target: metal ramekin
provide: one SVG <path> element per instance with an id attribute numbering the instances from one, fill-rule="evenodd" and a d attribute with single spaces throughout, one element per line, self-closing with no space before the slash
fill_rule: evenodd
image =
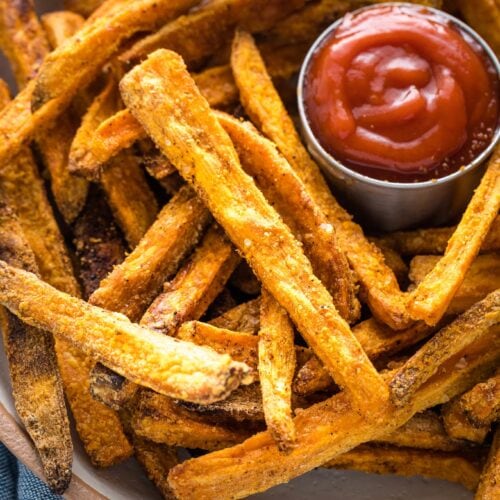
<path id="1" fill-rule="evenodd" d="M 355 215 L 358 221 L 377 231 L 392 231 L 420 226 L 435 226 L 444 224 L 457 218 L 464 210 L 485 171 L 485 161 L 491 154 L 500 139 L 500 122 L 490 145 L 470 164 L 456 172 L 440 179 L 411 183 L 403 183 L 384 181 L 368 177 L 348 168 L 329 154 L 322 146 L 312 131 L 307 118 L 303 96 L 306 73 L 312 58 L 320 46 L 325 42 L 341 23 L 342 18 L 334 23 L 321 34 L 310 49 L 303 63 L 298 80 L 298 106 L 304 139 L 311 154 L 321 167 L 341 203 Z M 424 8 L 448 19 L 476 41 L 483 49 L 500 76 L 500 64 L 495 54 L 485 41 L 465 23 L 446 13 L 433 8 Z M 354 12 L 389 5 L 403 5 L 412 8 L 423 8 L 414 4 L 395 2 L 389 2 L 360 9 Z"/>

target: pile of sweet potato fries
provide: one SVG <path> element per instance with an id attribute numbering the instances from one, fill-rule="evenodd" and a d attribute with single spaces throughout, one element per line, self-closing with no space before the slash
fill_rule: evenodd
<path id="1" fill-rule="evenodd" d="M 87 454 L 96 467 L 108 467 L 134 455 L 166 499 L 243 498 L 320 467 L 434 477 L 462 483 L 482 500 L 499 499 L 500 433 L 493 428 L 500 415 L 500 148 L 491 157 L 483 178 L 457 226 L 380 235 L 372 227 L 370 237 L 338 203 L 303 144 L 295 125 L 294 78 L 311 43 L 334 19 L 373 0 L 67 0 L 65 10 L 37 17 L 32 0 L 0 0 L 0 48 L 10 62 L 19 91 L 11 101 L 6 83 L 0 87 L 0 317 L 16 408 L 39 454 L 49 486 L 61 494 L 71 481 L 72 451 L 67 405 Z M 417 1 L 461 15 L 500 53 L 500 9 L 494 0 Z M 180 462 L 178 448 L 198 450 L 193 458 Z"/>

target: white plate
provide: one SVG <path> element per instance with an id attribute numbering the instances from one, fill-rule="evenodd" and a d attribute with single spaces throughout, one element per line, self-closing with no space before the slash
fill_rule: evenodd
<path id="1" fill-rule="evenodd" d="M 382 476 L 346 471 L 320 470 L 310 472 L 286 485 L 279 486 L 252 498 L 263 500 L 283 498 L 290 500 L 308 499 L 327 500 L 336 498 L 346 500 L 471 500 L 474 496 L 461 486 L 443 481 L 425 479 L 420 477 L 404 478 L 393 476 Z M 75 435 L 74 476 L 79 479 L 70 488 L 66 497 L 74 499 L 89 500 L 89 490 L 85 491 L 86 484 L 102 495 L 113 500 L 131 500 L 160 499 L 159 495 L 133 459 L 107 470 L 97 470 L 91 466 L 78 440 Z M 4 427 L 0 432 L 6 445 L 10 447 L 20 459 L 40 474 L 32 450 L 26 446 L 26 435 L 11 422 L 0 419 Z M 3 406 L 17 421 L 12 399 L 6 359 L 2 347 L 0 351 L 0 415 Z M 62 2 L 55 0 L 37 1 L 41 11 L 52 10 L 62 6 Z M 10 81 L 10 72 L 6 66 L 4 60 L 0 60 L 0 76 Z M 6 434 L 8 424 L 10 429 Z"/>

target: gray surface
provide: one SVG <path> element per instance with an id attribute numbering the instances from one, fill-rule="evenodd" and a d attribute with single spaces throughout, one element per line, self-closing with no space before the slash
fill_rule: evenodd
<path id="1" fill-rule="evenodd" d="M 418 478 L 403 478 L 392 476 L 379 476 L 348 471 L 316 470 L 289 483 L 252 497 L 259 500 L 275 499 L 300 500 L 312 498 L 319 500 L 336 499 L 345 500 L 471 500 L 473 495 L 461 486 L 441 481 Z M 133 459 L 107 470 L 97 470 L 92 467 L 87 459 L 77 438 L 75 436 L 75 459 L 74 468 L 75 474 L 103 494 L 115 500 L 134 500 L 155 499 L 160 497 L 151 486 Z M 0 402 L 14 415 L 14 410 L 10 389 L 6 360 L 3 350 L 0 345 Z M 56 8 L 62 4 L 55 0 L 37 2 L 40 7 Z M 9 78 L 10 72 L 6 69 L 4 59 L 0 57 L 0 77 Z"/>

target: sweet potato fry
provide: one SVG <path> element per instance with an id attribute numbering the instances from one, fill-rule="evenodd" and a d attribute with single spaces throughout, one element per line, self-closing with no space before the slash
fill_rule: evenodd
<path id="1" fill-rule="evenodd" d="M 477 189 L 448 245 L 445 253 L 439 262 L 412 293 L 408 303 L 408 307 L 413 318 L 422 320 L 429 324 L 436 324 L 443 315 L 463 280 L 467 271 L 476 257 L 483 242 L 500 209 L 500 148 L 497 148 Z"/>
<path id="2" fill-rule="evenodd" d="M 108 312 L 56 290 L 36 278 L 33 274 L 18 270 L 0 262 L 0 302 L 29 324 L 50 331 L 55 335 L 72 343 L 78 348 L 131 380 L 170 396 L 197 402 L 209 402 L 225 397 L 249 375 L 250 371 L 246 365 L 232 361 L 230 357 L 217 354 L 211 350 L 175 340 L 132 324 L 124 315 Z"/>
<path id="3" fill-rule="evenodd" d="M 423 346 L 397 373 L 393 378 L 390 385 L 393 403 L 398 406 L 405 405 L 419 387 L 431 377 L 442 363 L 462 350 L 468 345 L 486 334 L 491 329 L 498 334 L 500 330 L 500 290 L 497 290 L 473 306 L 455 321 L 443 329 Z"/>
<path id="4" fill-rule="evenodd" d="M 444 254 L 449 241 L 457 227 L 450 227 L 448 228 L 435 228 L 393 233 L 375 240 L 394 249 L 403 255 L 411 256 L 422 255 L 437 255 Z M 497 216 L 492 225 L 489 232 L 482 245 L 480 251 L 482 253 L 500 251 L 500 216 Z"/>
<path id="5" fill-rule="evenodd" d="M 162 210 L 156 220 L 135 249 L 127 257 L 121 265 L 115 267 L 111 274 L 102 282 L 98 290 L 93 293 L 90 299 L 91 303 L 108 310 L 123 313 L 133 321 L 139 320 L 151 302 L 159 293 L 164 282 L 175 273 L 181 261 L 196 244 L 209 221 L 210 215 L 204 206 L 189 187 L 184 187 Z"/>
<path id="6" fill-rule="evenodd" d="M 285 1 L 281 0 L 223 0 L 210 3 L 204 7 L 194 12 L 176 19 L 151 35 L 139 41 L 130 49 L 120 56 L 121 61 L 137 61 L 143 59 L 150 53 L 162 47 L 179 53 L 189 67 L 200 63 L 207 57 L 213 54 L 224 45 L 237 25 L 242 25 L 252 31 L 260 31 L 270 27 L 277 21 L 306 3 L 302 0 Z"/>
<path id="7" fill-rule="evenodd" d="M 231 309 L 222 315 L 211 320 L 208 323 L 214 326 L 225 329 L 236 331 L 243 333 L 257 334 L 260 327 L 260 298 L 255 299 L 239 305 Z"/>
<path id="8" fill-rule="evenodd" d="M 137 435 L 158 443 L 164 443 L 173 446 L 181 446 L 189 448 L 196 448 L 210 450 L 221 449 L 242 441 L 251 434 L 242 429 L 233 429 L 224 425 L 204 421 L 203 418 L 177 405 L 170 399 L 150 391 L 141 390 L 138 405 L 133 409 L 132 425 Z"/>
<path id="9" fill-rule="evenodd" d="M 50 12 L 43 14 L 40 19 L 49 43 L 52 48 L 53 49 L 61 45 L 69 38 L 75 35 L 77 31 L 83 27 L 85 20 L 82 16 L 69 10 L 59 10 L 61 11 Z"/>
<path id="10" fill-rule="evenodd" d="M 391 270 L 385 265 L 382 253 L 364 237 L 362 229 L 352 221 L 350 216 L 337 202 L 332 195 L 318 167 L 313 161 L 302 144 L 296 129 L 271 81 L 259 52 L 250 34 L 239 31 L 236 35 L 233 44 L 231 63 L 236 83 L 240 92 L 240 98 L 245 110 L 255 124 L 273 141 L 303 182 L 313 198 L 329 219 L 335 230 L 341 248 L 346 254 L 364 287 L 368 302 L 374 314 L 395 329 L 401 329 L 409 325 L 410 321 L 405 308 L 405 297 L 400 290 L 396 279 Z"/>
<path id="11" fill-rule="evenodd" d="M 64 0 L 64 6 L 69 10 L 77 13 L 83 16 L 87 17 L 95 11 L 99 7 L 103 4 L 105 0 Z"/>
<path id="12" fill-rule="evenodd" d="M 301 247 L 249 177 L 242 170 L 231 142 L 195 85 L 180 57 L 172 52 L 161 50 L 150 56 L 148 60 L 128 73 L 121 82 L 121 89 L 125 102 L 161 150 L 179 170 L 182 176 L 195 186 L 200 196 L 264 285 L 288 312 L 302 334 L 340 384 L 348 389 L 357 406 L 367 411 L 375 411 L 387 397 L 387 388 L 363 352 L 348 326 L 335 309 L 331 297 L 321 283 L 314 277 L 311 266 Z"/>
<path id="13" fill-rule="evenodd" d="M 8 361 L 14 401 L 17 413 L 34 443 L 40 457 L 47 482 L 54 492 L 63 493 L 68 486 L 71 478 L 72 454 L 72 444 L 68 416 L 66 410 L 62 384 L 58 370 L 53 338 L 48 332 L 25 325 L 19 319 L 2 307 L 0 311 L 0 324 L 3 335 L 4 346 Z M 14 214 L 4 203 L 0 201 L 0 258 L 7 261 L 12 265 L 36 272 L 37 267 L 33 253 L 23 235 L 21 227 Z"/>
<path id="14" fill-rule="evenodd" d="M 174 336 L 179 326 L 186 321 L 199 319 L 222 290 L 240 259 L 220 228 L 213 226 L 206 234 L 201 244 L 190 259 L 180 270 L 172 281 L 165 283 L 163 292 L 152 303 L 140 321 L 143 326 L 161 333 Z"/>
<path id="15" fill-rule="evenodd" d="M 272 204 L 298 239 L 302 242 L 306 256 L 310 259 L 315 273 L 332 295 L 336 308 L 344 319 L 350 323 L 359 319 L 360 307 L 356 297 L 356 284 L 344 252 L 339 250 L 333 226 L 309 194 L 305 186 L 286 161 L 278 152 L 272 143 L 260 135 L 250 123 L 244 123 L 224 113 L 217 113 L 217 118 L 228 134 L 236 148 L 243 168 L 255 181 L 270 204 Z"/>
<path id="16" fill-rule="evenodd" d="M 267 291 L 263 290 L 261 302 L 260 327 L 258 343 L 258 368 L 262 394 L 263 408 L 267 427 L 281 450 L 288 453 L 294 446 L 296 441 L 295 428 L 293 423 L 291 402 L 292 394 L 292 382 L 295 371 L 296 362 L 293 327 L 286 312 Z"/>
<path id="17" fill-rule="evenodd" d="M 495 335 L 490 335 L 443 365 L 438 372 L 426 385 L 419 389 L 405 408 L 388 408 L 386 416 L 381 422 L 363 418 L 351 406 L 346 394 L 342 393 L 298 413 L 294 420 L 297 430 L 297 445 L 290 454 L 284 455 L 280 453 L 269 432 L 257 434 L 240 445 L 190 460 L 174 468 L 169 475 L 169 482 L 178 498 L 242 498 L 287 481 L 319 466 L 361 444 L 388 434 L 407 422 L 414 414 L 441 403 L 469 388 L 491 370 L 498 361 L 500 354 L 498 347 L 493 349 Z M 452 369 L 459 358 L 467 355 L 469 362 L 461 371 Z"/>
<path id="18" fill-rule="evenodd" d="M 492 423 L 500 418 L 500 371 L 497 374 L 486 381 L 479 384 L 463 395 L 457 398 L 443 407 L 442 414 L 445 427 L 449 435 L 457 439 L 465 439 L 479 443 L 483 442 L 486 435 L 489 431 Z"/>
<path id="19" fill-rule="evenodd" d="M 495 500 L 498 496 L 498 491 L 500 483 L 500 430 L 496 430 L 492 445 L 489 453 L 488 460 L 481 474 L 479 485 L 475 496 L 475 500 Z"/>
<path id="20" fill-rule="evenodd" d="M 477 257 L 468 270 L 462 283 L 457 291 L 448 308 L 446 313 L 450 315 L 460 314 L 490 293 L 500 288 L 500 255 L 496 254 L 486 254 Z M 423 281 L 429 272 L 431 272 L 440 259 L 438 256 L 417 256 L 411 261 L 410 270 L 410 280 L 417 285 Z"/>
<path id="21" fill-rule="evenodd" d="M 456 452 L 450 453 L 428 450 L 422 450 L 374 445 L 361 445 L 361 446 L 341 455 L 326 463 L 323 467 L 339 469 L 347 469 L 379 474 L 394 474 L 402 476 L 423 476 L 427 478 L 440 479 L 461 484 L 470 491 L 475 491 L 479 482 L 480 474 L 480 469 L 474 461 L 468 459 L 462 454 Z"/>

